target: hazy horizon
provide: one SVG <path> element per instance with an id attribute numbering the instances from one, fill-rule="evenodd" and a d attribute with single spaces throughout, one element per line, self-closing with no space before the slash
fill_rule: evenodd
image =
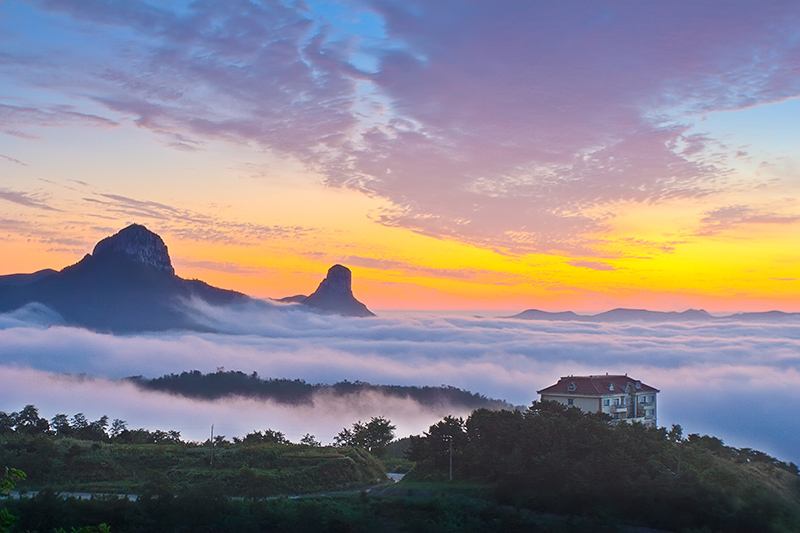
<path id="1" fill-rule="evenodd" d="M 276 420 L 291 420 L 291 409 L 262 402 L 263 414 L 249 407 L 238 414 L 230 400 L 194 403 L 191 399 L 176 405 L 172 417 L 162 417 L 163 396 L 153 393 L 135 393 L 150 407 L 140 410 L 102 380 L 138 375 L 149 377 L 195 369 L 212 373 L 219 367 L 273 377 L 328 383 L 345 380 L 398 385 L 452 385 L 524 406 L 539 398 L 536 391 L 556 382 L 563 375 L 626 373 L 662 390 L 659 396 L 659 425 L 681 424 L 687 433 L 714 434 L 732 445 L 761 449 L 787 460 L 800 461 L 800 422 L 790 409 L 775 409 L 775 405 L 794 405 L 800 402 L 800 322 L 626 322 L 603 323 L 534 321 L 456 316 L 421 316 L 354 318 L 321 315 L 286 306 L 215 308 L 200 304 L 192 310 L 201 323 L 214 324 L 219 333 L 181 331 L 112 335 L 59 325 L 58 317 L 35 309 L 0 316 L 0 410 L 15 410 L 30 402 L 52 411 L 59 402 L 95 417 L 105 414 L 127 419 L 134 425 L 176 424 L 176 428 L 195 436 L 211 417 L 193 407 L 205 405 L 210 413 L 227 412 L 236 431 L 259 429 L 251 426 L 269 422 L 272 410 Z M 359 417 L 396 414 L 404 431 L 422 431 L 444 413 L 441 408 L 374 398 L 332 420 L 327 410 L 303 410 L 303 423 L 323 436 Z M 77 383 L 55 379 L 57 373 L 83 374 L 99 380 L 97 392 L 90 380 Z M 301 429 L 295 423 L 279 429 L 292 433 Z M 181 411 L 187 414 L 185 424 L 179 424 Z"/>

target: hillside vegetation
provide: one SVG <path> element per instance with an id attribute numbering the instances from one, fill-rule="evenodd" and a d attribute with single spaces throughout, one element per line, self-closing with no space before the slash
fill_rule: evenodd
<path id="1" fill-rule="evenodd" d="M 537 403 L 524 411 L 476 411 L 465 420 L 449 417 L 434 425 L 424 435 L 410 438 L 407 455 L 416 465 L 410 476 L 415 479 L 444 480 L 449 474 L 450 448 L 452 442 L 454 476 L 457 480 L 485 483 L 493 487 L 497 502 L 535 510 L 569 515 L 610 517 L 625 523 L 634 523 L 671 530 L 700 529 L 715 531 L 800 531 L 800 482 L 797 465 L 782 462 L 759 451 L 727 447 L 718 438 L 696 435 L 683 436 L 681 427 L 650 429 L 638 424 L 610 424 L 607 416 L 586 413 L 551 402 Z"/>
<path id="2" fill-rule="evenodd" d="M 376 484 L 386 479 L 384 467 L 375 456 L 392 437 L 393 426 L 384 419 L 378 418 L 343 429 L 339 446 L 321 446 L 312 435 L 306 435 L 299 444 L 291 443 L 278 430 L 257 431 L 231 441 L 219 436 L 204 443 L 182 441 L 178 432 L 127 428 L 122 420 L 114 420 L 109 430 L 107 416 L 90 422 L 79 413 L 70 418 L 58 414 L 49 422 L 39 416 L 35 406 L 27 406 L 18 413 L 0 413 L 0 466 L 11 466 L 26 473 L 27 478 L 18 484 L 19 489 L 51 489 L 61 491 L 144 494 L 149 493 L 167 494 L 180 493 L 206 485 L 227 496 L 251 496 L 256 497 L 324 491 Z"/>
<path id="3" fill-rule="evenodd" d="M 18 486 L 22 489 L 49 488 L 60 491 L 78 491 L 120 493 L 165 493 L 182 492 L 200 485 L 214 485 L 229 496 L 265 496 L 323 491 L 378 483 L 385 478 L 383 467 L 371 454 L 359 448 L 341 447 L 315 447 L 293 444 L 231 444 L 216 449 L 212 467 L 209 447 L 183 444 L 134 444 L 90 442 L 72 439 L 34 438 L 25 436 L 0 438 L 0 464 L 11 464 L 27 473 L 27 480 Z"/>
<path id="4" fill-rule="evenodd" d="M 67 420 L 62 414 L 47 422 L 29 405 L 18 413 L 0 414 L 0 463 L 27 473 L 12 480 L 21 489 L 30 488 L 138 494 L 139 501 L 115 500 L 86 502 L 60 499 L 46 491 L 30 500 L 0 502 L 0 510 L 17 531 L 49 531 L 56 527 L 110 524 L 113 531 L 323 531 L 639 531 L 640 526 L 670 531 L 800 532 L 800 479 L 797 466 L 755 450 L 731 448 L 715 437 L 692 434 L 685 438 L 680 427 L 653 429 L 637 424 L 612 424 L 608 416 L 586 413 L 551 402 L 535 403 L 526 410 L 504 411 L 476 410 L 466 419 L 446 417 L 423 434 L 391 443 L 394 425 L 380 417 L 344 428 L 336 438 L 337 447 L 322 447 L 310 434 L 294 445 L 276 430 L 257 431 L 231 441 L 215 438 L 213 463 L 211 443 L 184 443 L 176 432 L 129 430 L 117 419 L 107 432 L 107 418 L 90 422 L 78 414 Z M 412 469 L 398 485 L 375 485 L 385 477 L 384 463 L 377 458 Z M 349 489 L 354 490 L 322 494 L 306 499 L 264 499 L 268 496 Z M 453 481 L 449 481 L 451 458 Z"/>

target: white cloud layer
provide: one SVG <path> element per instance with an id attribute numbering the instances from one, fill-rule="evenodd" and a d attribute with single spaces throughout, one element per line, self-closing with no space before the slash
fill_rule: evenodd
<path id="1" fill-rule="evenodd" d="M 314 407 L 293 408 L 249 399 L 205 402 L 182 400 L 111 383 L 106 379 L 137 375 L 153 376 L 193 369 L 209 372 L 221 367 L 273 377 L 300 378 L 315 382 L 332 382 L 345 379 L 387 384 L 452 385 L 524 405 L 536 398 L 536 391 L 563 375 L 590 373 L 628 373 L 660 389 L 659 424 L 681 423 L 687 431 L 716 434 L 732 445 L 755 447 L 789 460 L 800 461 L 800 421 L 791 408 L 800 402 L 800 322 L 758 323 L 727 321 L 688 323 L 613 323 L 545 322 L 490 318 L 399 316 L 389 318 L 357 319 L 316 315 L 294 309 L 251 307 L 229 310 L 195 308 L 197 314 L 220 328 L 224 333 L 177 332 L 128 336 L 112 336 L 59 325 L 55 317 L 36 307 L 0 317 L 0 410 L 18 409 L 27 402 L 39 405 L 48 416 L 61 411 L 125 418 L 134 426 L 175 428 L 192 438 L 201 438 L 213 420 L 230 436 L 269 426 L 296 437 L 308 430 L 328 440 L 335 430 L 359 418 L 385 414 L 397 422 L 400 435 L 420 431 L 445 412 L 383 397 L 362 396 L 353 404 L 317 397 Z M 53 373 L 83 373 L 105 380 L 83 381 L 58 379 Z"/>
<path id="2" fill-rule="evenodd" d="M 419 433 L 450 412 L 465 416 L 469 412 L 463 408 L 455 411 L 445 407 L 426 407 L 412 400 L 368 392 L 343 397 L 317 392 L 311 405 L 294 406 L 268 401 L 237 397 L 214 401 L 198 400 L 141 389 L 130 383 L 77 376 L 66 376 L 24 368 L 0 367 L 0 403 L 3 407 L 15 397 L 33 402 L 40 410 L 41 415 L 50 417 L 54 414 L 83 412 L 92 420 L 105 414 L 126 420 L 130 428 L 143 426 L 152 429 L 178 429 L 184 438 L 201 441 L 209 437 L 211 423 L 215 426 L 215 435 L 242 436 L 254 430 L 277 429 L 296 442 L 307 432 L 328 444 L 343 427 L 357 420 L 379 415 L 390 418 L 401 435 Z"/>

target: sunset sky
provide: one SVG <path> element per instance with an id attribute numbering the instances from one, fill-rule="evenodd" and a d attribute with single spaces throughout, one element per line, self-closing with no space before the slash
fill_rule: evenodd
<path id="1" fill-rule="evenodd" d="M 339 262 L 353 268 L 356 296 L 374 309 L 519 310 L 532 307 L 551 310 L 597 311 L 619 306 L 669 310 L 701 307 L 713 312 L 778 309 L 800 312 L 800 3 L 795 1 L 661 2 L 508 2 L 355 0 L 351 2 L 171 2 L 80 0 L 24 1 L 0 0 L 0 274 L 66 267 L 90 252 L 95 242 L 135 221 L 164 237 L 179 274 L 266 298 L 312 291 L 330 265 Z"/>

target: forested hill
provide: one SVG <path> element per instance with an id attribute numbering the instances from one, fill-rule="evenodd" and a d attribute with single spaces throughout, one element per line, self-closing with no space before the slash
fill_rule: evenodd
<path id="1" fill-rule="evenodd" d="M 447 480 L 452 467 L 453 478 L 463 482 L 484 483 L 494 487 L 498 504 L 563 515 L 604 517 L 612 524 L 630 523 L 671 531 L 780 532 L 800 532 L 800 469 L 793 463 L 786 463 L 754 449 L 728 447 L 717 437 L 694 434 L 684 437 L 681 427 L 651 429 L 639 424 L 611 424 L 607 415 L 586 413 L 552 402 L 536 402 L 525 411 L 475 411 L 466 419 L 448 417 L 430 427 L 425 434 L 408 438 L 406 456 L 417 465 L 407 477 L 426 481 Z"/>
<path id="2" fill-rule="evenodd" d="M 427 406 L 462 407 L 468 409 L 486 408 L 491 409 L 514 408 L 510 403 L 451 386 L 421 386 L 377 385 L 359 381 L 344 381 L 333 384 L 314 384 L 301 380 L 262 378 L 255 372 L 248 374 L 238 371 L 219 371 L 207 374 L 194 370 L 177 374 L 170 374 L 157 378 L 149 379 L 138 376 L 127 378 L 132 382 L 145 389 L 161 391 L 193 398 L 214 399 L 232 396 L 240 396 L 270 400 L 281 403 L 294 405 L 311 404 L 316 394 L 325 394 L 339 397 L 364 393 L 377 393 L 398 398 L 408 398 Z"/>

